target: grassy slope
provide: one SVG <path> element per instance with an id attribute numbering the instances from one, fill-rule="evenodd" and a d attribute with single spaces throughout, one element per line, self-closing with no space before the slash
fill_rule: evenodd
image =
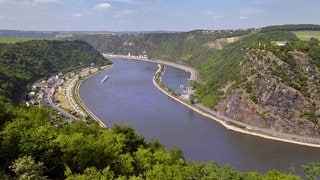
<path id="1" fill-rule="evenodd" d="M 294 31 L 294 32 L 299 39 L 307 41 L 312 37 L 319 39 L 320 39 L 320 31 Z"/>
<path id="2" fill-rule="evenodd" d="M 39 38 L 21 38 L 7 37 L 0 37 L 0 43 L 10 43 L 23 42 L 31 40 L 35 40 Z"/>

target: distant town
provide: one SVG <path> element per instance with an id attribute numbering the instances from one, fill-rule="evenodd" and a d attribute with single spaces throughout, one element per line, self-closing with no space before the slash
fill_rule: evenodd
<path id="1" fill-rule="evenodd" d="M 29 100 L 26 102 L 27 106 L 34 105 L 42 106 L 40 105 L 50 106 L 61 114 L 69 118 L 70 122 L 81 117 L 84 119 L 88 119 L 88 115 L 81 109 L 76 101 L 73 96 L 73 91 L 78 89 L 74 89 L 77 82 L 87 76 L 98 71 L 102 67 L 97 67 L 92 63 L 90 67 L 85 68 L 81 70 L 77 70 L 64 74 L 61 72 L 56 75 L 52 76 L 47 79 L 36 82 L 32 87 L 31 92 L 28 93 Z"/>

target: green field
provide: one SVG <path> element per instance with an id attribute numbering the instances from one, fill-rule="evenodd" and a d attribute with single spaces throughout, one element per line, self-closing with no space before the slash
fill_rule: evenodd
<path id="1" fill-rule="evenodd" d="M 294 32 L 299 39 L 307 41 L 312 37 L 316 38 L 320 40 L 320 31 L 296 31 Z"/>
<path id="2" fill-rule="evenodd" d="M 0 37 L 0 43 L 10 43 L 23 42 L 36 39 L 38 38 L 22 38 L 8 37 Z"/>

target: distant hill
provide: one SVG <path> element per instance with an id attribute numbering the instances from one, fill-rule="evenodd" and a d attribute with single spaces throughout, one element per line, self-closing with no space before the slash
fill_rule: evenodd
<path id="1" fill-rule="evenodd" d="M 11 30 L 0 30 L 0 37 L 12 37 L 21 38 L 25 37 L 30 38 L 51 38 L 56 36 L 57 32 L 53 32 L 47 31 L 49 32 L 39 31 L 29 31 Z"/>
<path id="2" fill-rule="evenodd" d="M 41 78 L 44 78 L 55 73 L 67 71 L 79 67 L 91 65 L 91 63 L 100 64 L 110 63 L 88 43 L 84 41 L 56 40 L 33 40 L 29 41 L 9 44 L 0 43 L 0 97 L 9 99 L 18 102 L 23 94 L 27 85 Z"/>
<path id="3" fill-rule="evenodd" d="M 285 25 L 282 25 L 268 26 L 261 29 L 261 32 L 265 32 L 276 31 L 320 31 L 320 25 L 310 24 L 289 24 Z"/>
<path id="4" fill-rule="evenodd" d="M 198 30 L 189 32 L 144 34 L 134 35 L 130 34 L 112 35 L 78 35 L 74 37 L 88 42 L 101 52 L 118 54 L 145 55 L 152 59 L 162 59 L 191 65 L 199 69 L 202 81 L 193 85 L 197 89 L 196 96 L 202 103 L 229 117 L 258 126 L 270 128 L 285 132 L 310 136 L 319 136 L 320 104 L 320 62 L 320 51 L 319 40 L 315 38 L 305 41 L 299 39 L 292 31 L 318 30 L 320 26 L 316 25 L 286 25 L 267 27 L 257 30 L 215 31 Z"/>
<path id="5" fill-rule="evenodd" d="M 220 49 L 210 45 L 215 44 L 224 45 L 229 44 L 221 40 L 226 38 L 240 36 L 248 34 L 252 32 L 252 30 L 223 30 L 219 31 L 203 30 L 195 30 L 188 32 L 170 32 L 160 33 L 138 34 L 74 34 L 73 38 L 87 41 L 95 47 L 99 52 L 119 54 L 146 55 L 150 58 L 155 59 L 164 59 L 170 61 L 177 61 L 196 65 L 199 63 L 193 60 L 196 58 L 200 61 L 205 61 L 208 56 L 214 51 Z M 203 54 L 208 53 L 207 56 Z"/>

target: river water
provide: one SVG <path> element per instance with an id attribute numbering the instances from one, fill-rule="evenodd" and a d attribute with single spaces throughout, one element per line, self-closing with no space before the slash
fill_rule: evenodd
<path id="1" fill-rule="evenodd" d="M 263 173 L 272 169 L 276 169 L 283 172 L 288 172 L 293 166 L 295 174 L 304 175 L 301 166 L 313 162 L 320 162 L 320 148 L 316 148 L 269 140 L 228 130 L 218 123 L 195 112 L 170 98 L 157 89 L 152 82 L 153 75 L 158 68 L 157 64 L 132 60 L 117 59 L 113 59 L 114 67 L 107 69 L 83 82 L 80 88 L 80 97 L 89 109 L 108 126 L 111 127 L 115 124 L 130 125 L 136 130 L 137 134 L 145 136 L 146 140 L 157 139 L 168 148 L 176 146 L 183 150 L 186 159 L 198 160 L 206 162 L 213 160 L 222 165 L 229 164 L 239 170 L 246 171 L 258 171 Z M 190 74 L 182 70 L 170 67 L 166 67 L 166 72 L 163 78 L 163 82 L 176 92 L 180 93 L 180 84 L 186 84 Z M 100 82 L 107 74 L 110 78 L 104 83 Z"/>

